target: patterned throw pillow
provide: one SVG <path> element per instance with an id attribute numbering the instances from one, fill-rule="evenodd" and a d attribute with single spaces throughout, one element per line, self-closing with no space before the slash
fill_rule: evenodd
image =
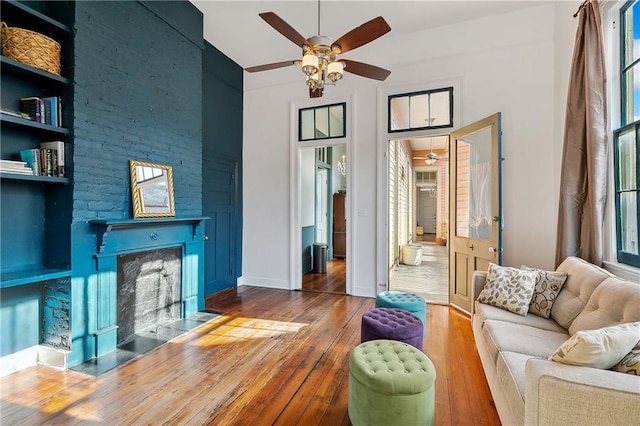
<path id="1" fill-rule="evenodd" d="M 615 325 L 594 330 L 582 330 L 577 332 L 560 346 L 550 358 L 550 360 L 565 364 L 604 369 L 610 369 L 620 362 L 631 350 L 640 338 L 640 322 Z"/>
<path id="2" fill-rule="evenodd" d="M 618 372 L 640 376 L 640 341 L 623 359 L 613 366 L 611 370 Z"/>
<path id="3" fill-rule="evenodd" d="M 538 316 L 545 318 L 551 317 L 551 308 L 557 296 L 563 287 L 568 275 L 567 273 L 546 271 L 528 267 L 524 265 L 520 267 L 523 270 L 536 271 L 538 275 L 535 285 L 533 296 L 529 308 L 529 312 Z"/>
<path id="4" fill-rule="evenodd" d="M 538 273 L 534 271 L 528 271 L 510 267 L 504 267 L 491 263 L 490 264 L 485 285 L 478 297 L 479 302 L 495 306 L 523 316 L 527 315 L 535 284 Z"/>

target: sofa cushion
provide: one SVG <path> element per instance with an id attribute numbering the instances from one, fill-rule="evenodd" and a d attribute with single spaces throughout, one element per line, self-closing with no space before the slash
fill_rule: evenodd
<path id="1" fill-rule="evenodd" d="M 569 328 L 569 333 L 572 335 L 581 330 L 591 330 L 619 324 L 640 321 L 640 284 L 614 277 L 606 279 L 595 289 L 583 311 L 578 315 Z"/>
<path id="2" fill-rule="evenodd" d="M 534 293 L 529 308 L 529 312 L 544 318 L 549 318 L 551 314 L 551 309 L 567 278 L 567 274 L 563 272 L 555 272 L 542 270 L 528 267 L 524 265 L 520 269 L 528 270 L 532 270 L 538 273 L 534 289 Z"/>
<path id="3" fill-rule="evenodd" d="M 507 351 L 548 359 L 555 351 L 564 342 L 570 337 L 566 331 L 562 332 L 556 332 L 518 324 L 494 320 L 485 320 L 483 328 L 483 335 L 494 364 L 497 362 L 498 352 Z"/>
<path id="4" fill-rule="evenodd" d="M 524 410 L 525 390 L 525 368 L 527 360 L 537 357 L 506 351 L 504 351 L 499 354 L 497 361 L 497 374 L 501 384 L 511 404 L 514 404 Z"/>
<path id="5" fill-rule="evenodd" d="M 579 331 L 559 347 L 557 351 L 550 357 L 551 360 L 565 364 L 604 369 L 609 369 L 616 365 L 640 340 L 640 322 L 636 322 L 607 327 L 595 330 L 585 330 Z"/>
<path id="6" fill-rule="evenodd" d="M 536 279 L 538 275 L 536 271 L 528 271 L 510 267 L 505 267 L 490 263 L 487 277 L 485 285 L 478 297 L 479 302 L 495 306 L 523 316 L 527 314 L 529 309 L 529 305 L 532 297 Z"/>
<path id="7" fill-rule="evenodd" d="M 503 321 L 518 324 L 527 325 L 545 330 L 566 333 L 566 330 L 561 327 L 551 318 L 547 319 L 531 314 L 525 316 L 521 316 L 493 306 L 480 303 L 476 301 L 475 304 L 474 316 L 480 318 L 482 322 L 489 319 Z"/>
<path id="8" fill-rule="evenodd" d="M 577 257 L 568 257 L 557 267 L 556 272 L 563 272 L 569 274 L 563 288 L 556 299 L 551 310 L 551 316 L 559 325 L 568 330 L 573 321 L 584 308 L 595 288 L 607 278 L 614 276 L 605 270 Z"/>

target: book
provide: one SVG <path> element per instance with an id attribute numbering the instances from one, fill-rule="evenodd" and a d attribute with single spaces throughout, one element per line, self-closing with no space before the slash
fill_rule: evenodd
<path id="1" fill-rule="evenodd" d="M 43 142 L 40 144 L 40 148 L 46 148 L 51 149 L 56 151 L 56 162 L 57 164 L 55 172 L 55 176 L 63 177 L 66 175 L 65 160 L 65 149 L 64 142 L 60 141 L 51 141 L 49 142 Z"/>
<path id="2" fill-rule="evenodd" d="M 60 98 L 56 96 L 52 97 L 48 97 L 42 98 L 44 104 L 45 110 L 45 124 L 51 124 L 49 125 L 60 127 L 60 121 L 59 117 L 60 113 L 59 110 L 60 102 Z"/>
<path id="3" fill-rule="evenodd" d="M 44 122 L 44 104 L 40 98 L 36 97 L 28 97 L 20 99 L 20 107 L 22 112 L 27 113 L 32 121 L 40 122 Z"/>
<path id="4" fill-rule="evenodd" d="M 30 119 L 30 118 L 29 114 L 22 112 L 12 110 L 4 107 L 0 107 L 0 113 L 6 115 L 18 118 Z"/>
<path id="5" fill-rule="evenodd" d="M 8 160 L 0 160 L 0 172 L 12 173 L 19 174 L 34 175 L 33 170 L 28 166 L 27 162 L 22 161 Z"/>
<path id="6" fill-rule="evenodd" d="M 41 176 L 53 176 L 53 167 L 51 149 L 45 148 L 40 149 L 41 171 Z"/>
<path id="7" fill-rule="evenodd" d="M 39 149 L 35 148 L 31 149 L 20 150 L 20 154 L 22 161 L 26 162 L 29 167 L 33 170 L 33 175 L 41 175 L 40 154 Z"/>

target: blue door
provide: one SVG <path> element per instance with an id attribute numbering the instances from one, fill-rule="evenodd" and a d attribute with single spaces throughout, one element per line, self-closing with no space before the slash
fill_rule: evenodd
<path id="1" fill-rule="evenodd" d="M 236 269 L 236 256 L 239 256 L 236 249 L 236 232 L 239 225 L 237 172 L 238 162 L 231 160 L 203 160 L 204 177 L 203 182 L 203 214 L 211 218 L 205 221 L 205 234 L 207 238 L 205 244 L 204 290 L 205 296 L 236 285 L 236 279 L 238 275 Z"/>

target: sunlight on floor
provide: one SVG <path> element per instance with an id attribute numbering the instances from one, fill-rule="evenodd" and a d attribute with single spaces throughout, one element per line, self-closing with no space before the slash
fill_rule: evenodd
<path id="1" fill-rule="evenodd" d="M 225 321 L 229 317 L 223 316 L 221 321 L 216 321 L 210 325 L 211 331 L 206 334 L 212 336 L 223 337 L 225 341 L 205 339 L 209 342 L 201 342 L 201 346 L 207 346 L 214 344 L 227 343 L 240 340 L 270 338 L 295 333 L 299 331 L 308 324 L 303 323 L 285 322 L 251 318 L 240 317 Z"/>

